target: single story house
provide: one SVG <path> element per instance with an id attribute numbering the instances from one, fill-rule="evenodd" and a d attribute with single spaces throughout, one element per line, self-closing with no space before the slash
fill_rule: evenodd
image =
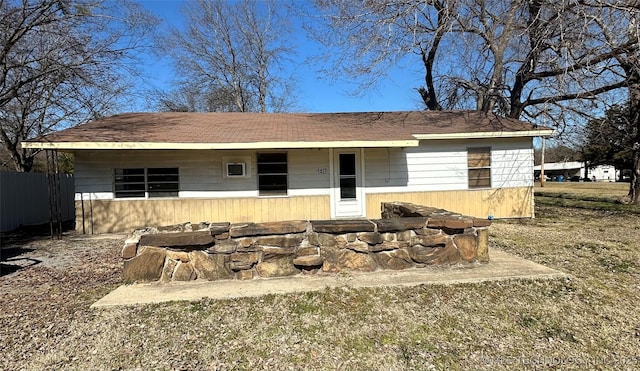
<path id="1" fill-rule="evenodd" d="M 576 161 L 565 161 L 567 162 L 545 163 L 544 166 L 545 176 L 549 179 L 557 179 L 561 176 L 564 181 L 568 181 L 575 177 L 578 177 L 582 180 L 588 176 L 589 180 L 603 182 L 614 182 L 620 178 L 620 171 L 615 169 L 615 167 L 610 165 L 602 165 L 588 168 L 588 172 L 585 168 L 585 163 Z M 534 168 L 535 179 L 539 179 L 541 172 L 541 165 L 536 165 Z"/>
<path id="2" fill-rule="evenodd" d="M 523 122 L 470 111 L 412 111 L 406 112 L 332 113 L 127 113 L 100 119 L 24 142 L 25 147 L 72 152 L 75 159 L 76 223 L 78 231 L 90 233 L 125 231 L 142 226 L 208 221 L 249 222 L 345 218 L 379 218 L 381 201 L 402 201 L 442 208 L 471 216 L 503 218 L 533 217 L 533 137 L 551 135 L 554 131 Z"/>

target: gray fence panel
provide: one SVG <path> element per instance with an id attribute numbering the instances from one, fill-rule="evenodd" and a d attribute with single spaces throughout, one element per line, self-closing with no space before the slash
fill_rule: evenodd
<path id="1" fill-rule="evenodd" d="M 36 173 L 0 172 L 0 232 L 9 231 L 24 226 L 48 223 L 50 219 L 49 208 L 48 183 L 46 174 Z M 75 219 L 74 200 L 74 180 L 72 175 L 60 174 L 60 189 L 62 221 L 68 221 Z"/>

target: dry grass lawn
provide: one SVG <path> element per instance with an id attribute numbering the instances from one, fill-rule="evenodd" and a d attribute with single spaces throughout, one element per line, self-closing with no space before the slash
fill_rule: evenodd
<path id="1" fill-rule="evenodd" d="M 603 182 L 555 182 L 547 181 L 542 188 L 539 182 L 536 181 L 535 192 L 540 193 L 560 193 L 572 195 L 596 196 L 610 199 L 616 199 L 627 194 L 629 189 L 629 183 Z"/>
<path id="2" fill-rule="evenodd" d="M 420 286 L 411 288 L 329 289 L 319 292 L 219 301 L 182 302 L 91 310 L 89 305 L 120 284 L 121 262 L 117 259 L 122 240 L 109 239 L 93 240 L 67 238 L 62 241 L 38 240 L 23 244 L 24 248 L 34 249 L 29 256 L 41 258 L 42 263 L 0 277 L 0 369 L 140 369 L 211 370 L 256 369 L 279 370 L 317 369 L 390 370 L 419 369 L 427 370 L 572 369 L 632 370 L 640 368 L 640 216 L 637 209 L 613 204 L 610 200 L 627 192 L 617 184 L 566 183 L 559 186 L 547 184 L 545 196 L 536 196 L 537 216 L 536 220 L 498 221 L 491 227 L 491 246 L 571 274 L 570 278 L 545 281 L 520 280 L 448 286 Z"/>

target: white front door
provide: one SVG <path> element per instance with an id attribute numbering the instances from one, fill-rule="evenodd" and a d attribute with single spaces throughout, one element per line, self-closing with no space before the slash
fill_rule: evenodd
<path id="1" fill-rule="evenodd" d="M 360 149 L 352 150 L 335 150 L 333 158 L 333 175 L 332 198 L 332 217 L 336 218 L 361 217 L 365 217 L 365 208 L 363 186 L 363 165 L 361 161 L 362 154 Z"/>

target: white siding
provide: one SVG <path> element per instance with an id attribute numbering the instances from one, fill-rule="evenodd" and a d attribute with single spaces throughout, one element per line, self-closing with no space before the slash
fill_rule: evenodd
<path id="1" fill-rule="evenodd" d="M 533 162 L 534 153 L 531 139 L 513 139 L 499 142 L 492 146 L 492 188 L 505 188 L 533 186 L 534 179 Z"/>
<path id="2" fill-rule="evenodd" d="M 531 138 L 493 140 L 483 139 L 462 141 L 444 140 L 421 141 L 419 147 L 399 148 L 365 148 L 365 193 L 447 191 L 468 190 L 467 147 L 492 147 L 492 188 L 529 187 L 533 185 L 533 151 Z M 180 197 L 190 198 L 257 197 L 257 176 L 256 151 L 214 151 L 202 150 L 130 151 L 76 151 L 76 198 L 109 199 L 113 198 L 113 168 L 158 167 L 180 167 Z M 330 164 L 328 149 L 288 149 L 289 196 L 330 195 Z M 246 156 L 250 159 L 250 176 L 245 178 L 223 178 L 223 157 Z"/>
<path id="3" fill-rule="evenodd" d="M 443 191 L 468 189 L 467 147 L 492 147 L 492 188 L 533 186 L 533 153 L 532 142 L 530 138 L 519 139 L 481 140 L 455 141 L 451 140 L 421 141 L 420 147 L 383 149 L 365 149 L 365 183 L 366 193 Z"/>
<path id="4" fill-rule="evenodd" d="M 330 176 L 329 171 L 329 153 L 328 149 L 308 149 L 304 150 L 292 150 L 288 151 L 289 195 L 307 195 L 311 194 L 318 195 L 329 195 Z"/>
<path id="5" fill-rule="evenodd" d="M 443 143 L 436 142 L 428 145 L 421 142 L 421 146 L 402 149 L 365 149 L 365 185 L 367 193 L 409 191 L 420 191 L 453 190 L 466 188 L 466 160 L 466 148 L 453 148 Z"/>
<path id="6" fill-rule="evenodd" d="M 209 198 L 226 197 L 257 197 L 257 171 L 255 151 L 210 151 L 202 150 L 144 151 L 77 151 L 75 155 L 76 183 L 76 199 L 84 198 L 101 199 L 113 199 L 113 168 L 123 168 L 180 167 L 180 197 L 205 197 Z M 328 195 L 329 177 L 329 150 L 307 149 L 309 150 L 288 150 L 289 195 Z M 248 156 L 251 162 L 249 168 L 251 172 L 250 176 L 245 178 L 223 178 L 223 157 L 237 157 Z"/>

